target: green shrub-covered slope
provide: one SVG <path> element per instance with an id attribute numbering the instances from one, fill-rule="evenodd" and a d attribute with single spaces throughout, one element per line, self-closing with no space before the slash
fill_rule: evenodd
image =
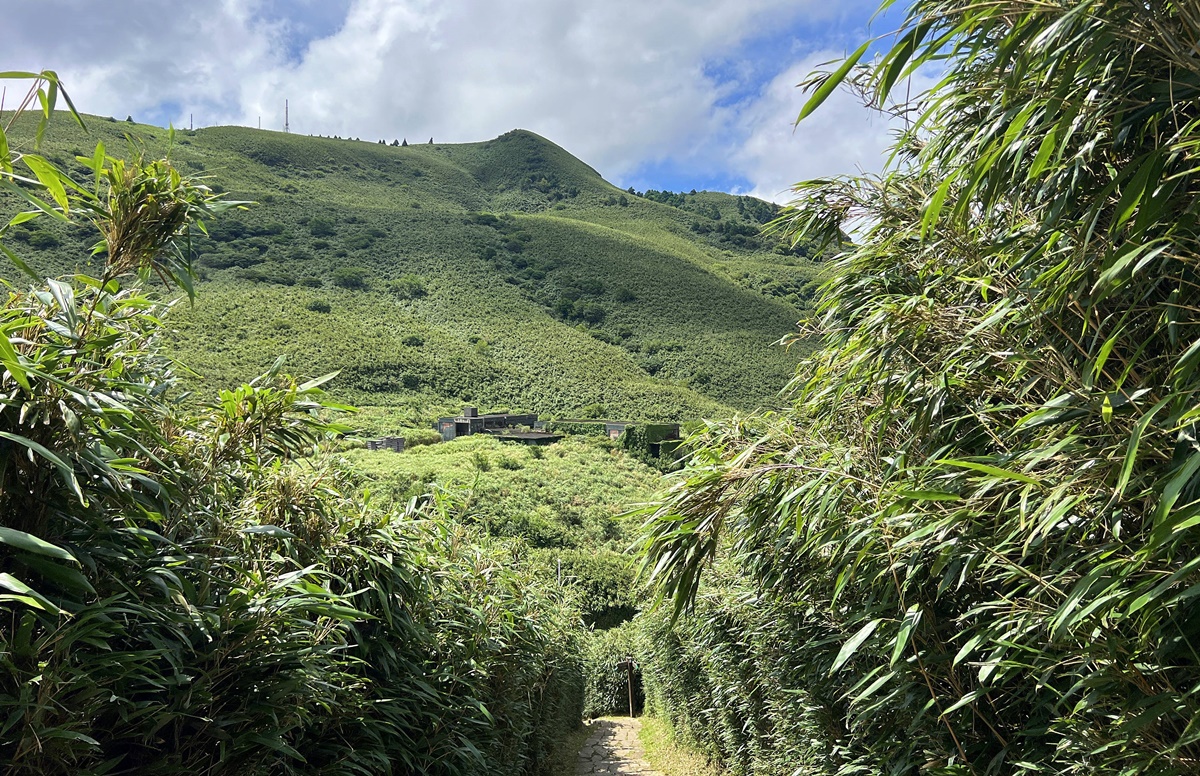
<path id="1" fill-rule="evenodd" d="M 554 143 L 520 129 L 483 143 L 394 145 L 226 127 L 177 132 L 169 155 L 187 173 L 208 175 L 232 197 L 256 203 L 222 220 L 192 242 L 206 304 L 178 306 L 171 319 L 173 353 L 195 371 L 195 387 L 227 386 L 258 374 L 284 353 L 293 372 L 313 375 L 341 369 L 331 389 L 340 398 L 357 404 L 384 406 L 415 424 L 462 402 L 517 407 L 565 417 L 582 411 L 643 418 L 686 418 L 770 405 L 801 355 L 773 346 L 799 319 L 817 272 L 802 248 L 791 249 L 758 232 L 775 213 L 774 206 L 752 198 L 710 193 L 622 192 Z M 87 133 L 62 121 L 50 129 L 42 152 L 65 169 L 81 169 L 73 157 L 103 140 L 109 153 L 165 152 L 169 133 L 162 129 L 89 116 Z M 16 229 L 13 244 L 37 271 L 50 275 L 71 269 L 90 233 L 39 220 Z"/>

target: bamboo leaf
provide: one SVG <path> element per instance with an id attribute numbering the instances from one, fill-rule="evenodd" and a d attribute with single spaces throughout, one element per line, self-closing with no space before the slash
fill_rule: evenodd
<path id="1" fill-rule="evenodd" d="M 908 645 L 913 631 L 920 622 L 922 613 L 918 605 L 912 605 L 907 609 L 894 642 L 890 663 L 893 667 L 899 661 Z"/>
<path id="2" fill-rule="evenodd" d="M 956 174 L 951 174 L 939 185 L 924 212 L 921 225 L 922 239 L 927 239 L 935 229 L 949 191 L 957 176 Z"/>
<path id="3" fill-rule="evenodd" d="M 78 562 L 72 554 L 66 550 L 25 532 L 10 528 L 0 526 L 0 542 L 21 550 L 40 555 L 44 555 L 74 562 Z"/>
<path id="4" fill-rule="evenodd" d="M 0 431 L 0 438 L 9 440 L 25 447 L 44 458 L 57 468 L 63 481 L 78 498 L 81 503 L 86 503 L 73 469 L 66 461 L 39 443 L 19 435 L 4 431 Z"/>
<path id="5" fill-rule="evenodd" d="M 47 189 L 58 206 L 65 212 L 69 212 L 69 204 L 61 173 L 55 167 L 40 156 L 26 154 L 20 159 L 34 174 L 40 183 Z"/>
<path id="6" fill-rule="evenodd" d="M 892 48 L 881 64 L 882 70 L 877 91 L 877 99 L 879 104 L 885 104 L 893 86 L 897 82 L 912 56 L 933 25 L 927 22 L 915 26 L 901 38 L 900 42 Z"/>
<path id="7" fill-rule="evenodd" d="M 830 676 L 836 672 L 850 660 L 860 647 L 872 634 L 883 619 L 874 619 L 867 623 L 846 642 L 841 647 L 829 671 Z"/>
<path id="8" fill-rule="evenodd" d="M 5 131 L 1 122 L 0 125 L 0 172 L 8 173 L 12 173 L 14 168 L 12 163 L 11 152 Z"/>
<path id="9" fill-rule="evenodd" d="M 900 490 L 895 492 L 898 497 L 918 501 L 960 501 L 964 498 L 957 494 L 940 491 L 923 491 Z"/>
<path id="10" fill-rule="evenodd" d="M 971 461 L 951 459 L 937 459 L 932 463 L 967 469 L 1003 479 L 1017 481 L 1035 485 L 1040 484 L 1037 479 L 1021 473 L 990 465 Z"/>
<path id="11" fill-rule="evenodd" d="M 0 241 L 0 253 L 2 253 L 22 272 L 27 276 L 35 280 L 41 280 L 40 276 L 30 268 L 28 264 L 15 253 Z"/>
<path id="12" fill-rule="evenodd" d="M 838 68 L 823 81 L 803 107 L 796 121 L 797 124 L 813 113 L 833 92 L 844 80 L 851 70 L 865 54 L 870 46 L 869 41 L 860 46 L 851 56 L 844 60 Z"/>

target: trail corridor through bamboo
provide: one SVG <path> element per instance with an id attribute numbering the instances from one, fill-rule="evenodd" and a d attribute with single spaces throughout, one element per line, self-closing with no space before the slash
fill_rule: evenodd
<path id="1" fill-rule="evenodd" d="M 628 718 L 604 718 L 588 723 L 593 730 L 580 750 L 576 770 L 576 774 L 606 774 L 610 776 L 662 776 L 661 772 L 652 769 L 646 760 L 638 735 L 641 725 L 640 720 Z"/>

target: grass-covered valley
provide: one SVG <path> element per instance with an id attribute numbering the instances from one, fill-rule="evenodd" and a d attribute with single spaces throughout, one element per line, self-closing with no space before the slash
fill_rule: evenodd
<path id="1" fill-rule="evenodd" d="M 801 355 L 773 344 L 792 331 L 814 286 L 818 266 L 778 239 L 759 235 L 778 208 L 751 198 L 712 193 L 621 192 L 557 145 L 523 130 L 481 143 L 394 145 L 224 127 L 178 132 L 170 149 L 163 129 L 87 116 L 88 133 L 60 121 L 47 133 L 44 154 L 67 169 L 81 169 L 73 158 L 99 140 L 114 154 L 129 149 L 168 155 L 183 173 L 204 177 L 231 199 L 252 202 L 244 210 L 225 214 L 190 242 L 204 304 L 180 304 L 170 316 L 171 350 L 193 373 L 186 380 L 198 389 L 229 386 L 255 376 L 282 354 L 299 375 L 341 372 L 330 388 L 337 397 L 359 405 L 387 406 L 393 423 L 419 425 L 461 403 L 535 410 L 554 417 L 584 414 L 651 419 L 690 419 L 773 405 Z M 15 245 L 40 273 L 74 268 L 92 236 L 41 222 L 14 231 Z"/>
<path id="2" fill-rule="evenodd" d="M 546 447 L 513 445 L 483 435 L 442 443 L 429 421 L 466 403 L 569 417 L 691 421 L 771 406 L 801 355 L 774 344 L 793 329 L 817 280 L 818 266 L 791 245 L 760 233 L 776 206 L 727 194 L 620 191 L 559 147 L 526 131 L 468 145 L 394 145 L 227 128 L 178 132 L 86 115 L 87 129 L 56 119 L 33 154 L 37 115 L 25 114 L 4 135 L 13 158 L 64 187 L 26 180 L 0 194 L 11 220 L 0 235 L 11 253 L 0 360 L 9 397 L 2 406 L 0 588 L 9 627 L 0 648 L 0 758 L 18 773 L 563 773 L 572 770 L 570 743 L 582 717 L 629 711 L 622 661 L 636 648 L 632 620 L 646 602 L 630 552 L 641 518 L 627 514 L 651 501 L 673 460 L 607 437 L 602 426 L 565 423 L 566 438 Z M 364 449 L 362 436 L 403 435 L 410 444 L 402 453 Z M 40 682 L 55 699 L 48 707 L 29 691 Z"/>
<path id="3" fill-rule="evenodd" d="M 713 192 L 621 191 L 552 142 L 520 130 L 471 145 L 366 142 L 221 127 L 180 133 L 92 116 L 71 125 L 56 73 L 0 75 L 28 87 L 21 119 L 0 115 L 0 249 L 8 259 L 0 318 L 0 770 L 17 774 L 565 776 L 576 773 L 765 776 L 1194 776 L 1200 763 L 1200 167 L 1200 14 L 1187 2 L 912 1 L 896 37 L 865 42 L 831 71 L 808 78 L 803 120 L 845 85 L 900 123 L 883 170 L 798 183 L 788 208 Z M 650 719 L 637 746 L 634 720 L 585 719 L 638 712 Z M 772 346 L 804 318 L 799 348 Z M 939 69 L 927 93 L 911 89 Z"/>

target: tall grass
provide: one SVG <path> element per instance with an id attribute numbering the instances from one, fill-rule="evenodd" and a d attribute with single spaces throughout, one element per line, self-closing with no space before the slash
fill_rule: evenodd
<path id="1" fill-rule="evenodd" d="M 103 235 L 99 277 L 32 278 L 10 288 L 0 308 L 0 763 L 13 774 L 220 773 L 254 774 L 477 773 L 534 774 L 543 768 L 555 742 L 579 721 L 582 698 L 578 613 L 556 588 L 510 566 L 517 545 L 496 541 L 452 521 L 440 500 L 413 501 L 404 509 L 379 509 L 321 449 L 346 428 L 326 418 L 341 409 L 321 393 L 327 377 L 299 385 L 277 365 L 257 380 L 203 401 L 183 401 L 161 342 L 166 308 L 146 286 L 152 277 L 188 287 L 193 272 L 183 241 L 223 204 L 208 187 L 180 175 L 169 160 L 130 164 L 107 157 L 102 147 L 86 159 L 96 178 L 95 189 L 79 186 L 37 154 L 12 152 L 1 143 L 0 182 L 20 189 L 36 210 L 14 216 L 0 234 L 32 216 L 67 218 L 86 212 Z M 58 85 L 54 74 L 41 74 L 40 85 L 48 120 Z"/>
<path id="2" fill-rule="evenodd" d="M 660 709 L 695 736 L 716 738 L 719 753 L 743 773 L 773 773 L 785 751 L 802 773 L 1194 773 L 1200 752 L 1196 595 L 1200 588 L 1200 451 L 1195 442 L 1197 373 L 1196 199 L 1197 91 L 1200 73 L 1191 49 L 1200 34 L 1200 17 L 1188 4 L 1115 2 L 1046 3 L 917 1 L 889 53 L 865 71 L 846 66 L 813 81 L 813 109 L 843 77 L 880 105 L 914 67 L 943 65 L 946 75 L 930 93 L 897 110 L 913 122 L 894 148 L 898 162 L 887 175 L 807 184 L 779 227 L 836 241 L 849 218 L 868 227 L 833 266 L 813 326 L 828 342 L 792 383 L 794 406 L 778 414 L 713 425 L 646 530 L 647 567 L 684 608 L 692 604 L 705 621 L 663 622 L 653 635 Z M 701 570 L 714 558 L 735 573 L 701 582 Z"/>

